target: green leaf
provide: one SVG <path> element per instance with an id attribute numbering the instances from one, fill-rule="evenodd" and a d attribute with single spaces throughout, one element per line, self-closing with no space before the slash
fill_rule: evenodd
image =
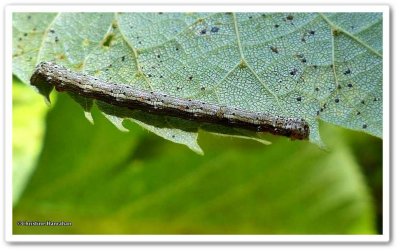
<path id="1" fill-rule="evenodd" d="M 82 71 L 113 82 L 128 83 L 140 89 L 160 91 L 177 97 L 197 99 L 214 104 L 232 106 L 255 112 L 265 112 L 276 115 L 304 118 L 310 125 L 310 141 L 319 145 L 323 145 L 319 135 L 319 120 L 370 134 L 382 138 L 382 13 L 152 13 L 82 13 L 36 14 L 18 13 L 14 16 L 14 30 L 13 37 L 14 53 L 13 62 L 14 74 L 27 83 L 36 63 L 51 60 L 77 71 Z M 207 126 L 187 122 L 166 117 L 141 116 L 136 112 L 122 112 L 118 108 L 102 104 L 103 111 L 120 129 L 124 118 L 139 122 L 149 130 L 169 140 L 186 145 L 193 150 L 202 152 L 197 143 L 197 132 L 200 127 L 208 130 Z M 243 132 L 221 127 L 213 129 L 216 133 L 259 138 L 254 132 Z M 84 107 L 87 117 L 89 107 Z M 25 23 L 30 16 L 29 26 Z"/>
<path id="2" fill-rule="evenodd" d="M 47 107 L 43 104 L 42 99 L 38 96 L 32 96 L 28 87 L 15 79 L 13 81 L 13 109 L 12 113 L 13 127 L 12 147 L 13 157 L 12 171 L 13 175 L 12 187 L 13 197 L 12 195 L 13 203 L 17 202 L 24 189 L 26 184 L 34 170 L 42 145 L 41 139 L 43 138 L 45 126 L 45 118 Z"/>
<path id="3" fill-rule="evenodd" d="M 13 224 L 19 220 L 54 221 L 72 221 L 72 227 L 33 227 L 13 225 L 13 234 L 370 234 L 375 233 L 372 203 L 360 169 L 347 143 L 350 134 L 344 136 L 342 129 L 322 127 L 327 143 L 332 147 L 329 153 L 304 142 L 290 142 L 275 136 L 273 148 L 261 148 L 258 143 L 237 139 L 219 138 L 202 133 L 200 140 L 207 154 L 200 156 L 183 147 L 145 133 L 139 126 L 131 125 L 129 133 L 119 131 L 101 115 L 97 108 L 93 112 L 95 126 L 84 123 L 84 118 L 79 116 L 80 108 L 64 95 L 60 95 L 53 109 L 49 112 L 46 123 L 47 129 L 43 149 L 34 173 L 13 212 Z M 371 136 L 363 147 L 371 142 Z M 363 149 L 357 144 L 356 149 Z"/>

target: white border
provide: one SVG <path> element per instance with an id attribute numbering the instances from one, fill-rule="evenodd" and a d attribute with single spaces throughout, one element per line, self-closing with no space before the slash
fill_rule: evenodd
<path id="1" fill-rule="evenodd" d="M 328 5 L 320 6 L 314 5 L 310 6 L 300 5 L 265 5 L 261 4 L 223 5 L 168 5 L 163 4 L 159 5 L 52 5 L 12 5 L 6 6 L 5 13 L 5 64 L 5 107 L 5 141 L 6 145 L 5 152 L 5 197 L 5 239 L 9 242 L 44 242 L 48 241 L 55 242 L 155 242 L 277 242 L 332 242 L 336 241 L 345 242 L 387 242 L 390 238 L 389 214 L 390 192 L 389 168 L 390 154 L 389 110 L 390 106 L 389 83 L 389 31 L 389 6 L 379 5 L 344 5 L 340 6 Z M 195 11 L 214 12 L 230 11 L 239 12 L 359 12 L 383 12 L 383 60 L 383 178 L 383 235 L 377 235 L 12 235 L 12 228 L 12 151 L 12 75 L 12 53 L 12 12 L 49 12 L 113 12 L 117 11 L 132 12 L 152 12 L 156 11 L 173 12 Z"/>

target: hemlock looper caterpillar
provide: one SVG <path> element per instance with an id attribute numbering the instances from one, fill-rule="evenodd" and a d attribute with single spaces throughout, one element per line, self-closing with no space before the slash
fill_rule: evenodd
<path id="1" fill-rule="evenodd" d="M 200 122 L 211 123 L 238 128 L 242 128 L 259 132 L 267 132 L 277 135 L 287 136 L 293 139 L 303 140 L 309 138 L 309 127 L 307 123 L 304 119 L 276 116 L 265 113 L 257 112 L 252 112 L 227 106 L 222 106 L 189 99 L 178 98 L 157 92 L 144 91 L 136 89 L 130 85 L 124 84 L 106 82 L 92 76 L 77 72 L 74 72 L 64 67 L 51 62 L 41 62 L 37 66 L 35 71 L 30 79 L 31 85 L 38 86 L 44 83 L 54 86 L 56 90 L 60 92 L 65 91 L 71 92 L 82 96 L 99 100 L 117 106 L 140 110 L 154 114 L 171 116 Z"/>

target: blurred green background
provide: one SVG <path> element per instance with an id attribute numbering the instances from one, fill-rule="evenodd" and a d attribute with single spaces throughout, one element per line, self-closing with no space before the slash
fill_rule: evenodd
<path id="1" fill-rule="evenodd" d="M 94 126 L 83 117 L 83 110 L 67 95 L 53 92 L 52 105 L 47 107 L 41 95 L 14 79 L 13 88 L 13 234 L 378 234 L 382 232 L 382 140 L 362 133 L 346 130 L 335 126 L 322 124 L 322 137 L 329 149 L 323 150 L 305 141 L 291 141 L 286 138 L 271 136 L 272 145 L 266 146 L 254 141 L 213 135 L 206 132 L 200 132 L 199 142 L 205 153 L 202 157 L 185 147 L 165 140 L 131 123 L 124 124 L 131 130 L 128 134 L 119 131 L 101 115 L 96 107 L 93 112 Z M 71 227 L 39 227 L 17 226 L 16 221 L 58 221 L 73 222 Z"/>

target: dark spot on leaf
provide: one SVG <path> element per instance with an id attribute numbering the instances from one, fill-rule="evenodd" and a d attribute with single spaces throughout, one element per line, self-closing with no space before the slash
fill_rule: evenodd
<path id="1" fill-rule="evenodd" d="M 318 86 L 317 88 L 316 86 L 315 91 L 317 91 L 318 93 L 319 89 Z"/>
<path id="2" fill-rule="evenodd" d="M 116 22 L 112 22 L 112 28 L 115 29 L 119 26 L 118 25 Z"/>
<path id="3" fill-rule="evenodd" d="M 311 30 L 309 32 L 310 35 L 314 35 L 315 33 L 315 31 Z"/>
<path id="4" fill-rule="evenodd" d="M 357 110 L 357 115 L 360 115 L 362 113 L 358 111 Z"/>
<path id="5" fill-rule="evenodd" d="M 112 46 L 111 45 L 111 44 L 115 36 L 113 33 L 109 33 L 104 40 L 102 45 L 106 47 Z"/>
<path id="6" fill-rule="evenodd" d="M 206 29 L 204 29 L 200 31 L 201 36 L 202 35 L 206 34 Z"/>
<path id="7" fill-rule="evenodd" d="M 193 76 L 189 76 L 189 80 L 192 80 L 193 78 Z"/>
<path id="8" fill-rule="evenodd" d="M 175 138 L 175 135 L 172 135 L 172 138 Z"/>
<path id="9" fill-rule="evenodd" d="M 59 41 L 58 37 L 55 37 L 55 42 L 58 42 Z"/>
<path id="10" fill-rule="evenodd" d="M 161 74 L 159 78 L 163 78 L 163 76 Z"/>
<path id="11" fill-rule="evenodd" d="M 265 12 L 264 14 L 263 12 L 262 17 L 264 17 L 265 19 L 266 15 Z"/>
<path id="12" fill-rule="evenodd" d="M 347 69 L 344 73 L 344 75 L 348 75 L 351 74 L 351 70 L 349 69 Z"/>
<path id="13" fill-rule="evenodd" d="M 323 112 L 324 109 L 322 108 L 320 108 L 320 112 Z"/>
<path id="14" fill-rule="evenodd" d="M 300 102 L 302 99 L 301 97 L 297 97 L 296 100 Z"/>
<path id="15" fill-rule="evenodd" d="M 336 88 L 341 89 L 342 88 L 341 85 L 337 85 L 339 86 Z"/>
<path id="16" fill-rule="evenodd" d="M 162 12 L 158 12 L 159 15 L 162 15 L 164 13 Z"/>
<path id="17" fill-rule="evenodd" d="M 363 124 L 362 128 L 365 129 L 367 128 L 367 124 Z"/>
<path id="18" fill-rule="evenodd" d="M 215 33 L 219 31 L 219 28 L 217 27 L 212 27 L 211 30 L 211 32 Z"/>
<path id="19" fill-rule="evenodd" d="M 247 17 L 250 19 L 252 19 L 252 16 Z"/>
<path id="20" fill-rule="evenodd" d="M 205 87 L 201 87 L 201 90 L 204 91 L 205 89 Z"/>
<path id="21" fill-rule="evenodd" d="M 350 82 L 347 86 L 350 88 L 354 87 L 353 86 Z"/>
<path id="22" fill-rule="evenodd" d="M 242 69 L 247 67 L 247 66 L 246 62 L 242 59 L 240 63 L 239 64 L 239 68 L 241 68 Z"/>
<path id="23" fill-rule="evenodd" d="M 35 26 L 32 30 L 32 31 L 36 31 L 37 29 Z"/>
<path id="24" fill-rule="evenodd" d="M 29 15 L 28 14 L 27 19 L 31 19 L 31 16 Z"/>
<path id="25" fill-rule="evenodd" d="M 320 111 L 317 111 L 316 114 L 319 115 L 320 113 Z"/>
<path id="26" fill-rule="evenodd" d="M 179 48 L 177 47 L 174 49 L 177 51 L 179 51 Z"/>
<path id="27" fill-rule="evenodd" d="M 317 65 L 313 65 L 313 68 L 316 69 L 317 69 L 318 66 Z"/>
<path id="28" fill-rule="evenodd" d="M 25 33 L 22 35 L 26 37 L 26 36 L 29 34 Z"/>
<path id="29" fill-rule="evenodd" d="M 337 103 L 339 103 L 339 98 L 336 98 L 335 101 Z"/>
<path id="30" fill-rule="evenodd" d="M 189 106 L 184 107 L 187 109 L 189 109 Z"/>
<path id="31" fill-rule="evenodd" d="M 160 58 L 160 55 L 157 55 L 157 58 Z"/>
<path id="32" fill-rule="evenodd" d="M 295 18 L 291 15 L 288 15 L 286 18 L 287 20 L 291 21 Z"/>
<path id="33" fill-rule="evenodd" d="M 295 68 L 291 71 L 290 70 L 290 75 L 294 76 L 295 75 L 296 75 L 298 70 Z"/>
<path id="34" fill-rule="evenodd" d="M 147 74 L 149 75 L 147 76 L 151 78 L 153 76 L 151 74 Z"/>
<path id="35" fill-rule="evenodd" d="M 301 39 L 302 42 L 306 42 L 306 40 L 303 36 Z"/>
<path id="36" fill-rule="evenodd" d="M 122 56 L 121 59 L 123 61 L 125 61 L 125 56 Z"/>
<path id="37" fill-rule="evenodd" d="M 337 36 L 340 35 L 341 31 L 340 33 L 340 30 L 336 29 L 333 29 L 332 34 L 333 32 L 333 36 Z"/>
<path id="38" fill-rule="evenodd" d="M 274 27 L 277 28 L 280 26 L 277 24 L 275 24 Z"/>
<path id="39" fill-rule="evenodd" d="M 378 100 L 376 97 L 372 100 L 375 102 Z"/>
<path id="40" fill-rule="evenodd" d="M 276 47 L 271 46 L 270 48 L 272 52 L 277 53 L 279 53 L 278 48 Z"/>
<path id="41" fill-rule="evenodd" d="M 304 57 L 301 61 L 302 63 L 306 63 L 307 61 Z"/>
<path id="42" fill-rule="evenodd" d="M 21 41 L 22 41 L 22 38 L 20 36 L 18 40 Z"/>
<path id="43" fill-rule="evenodd" d="M 176 87 L 176 90 L 180 90 L 181 88 L 180 87 Z"/>
<path id="44" fill-rule="evenodd" d="M 333 64 L 330 64 L 330 68 L 333 68 Z"/>
<path id="45" fill-rule="evenodd" d="M 138 41 L 138 44 L 142 44 L 142 42 L 140 41 Z"/>

